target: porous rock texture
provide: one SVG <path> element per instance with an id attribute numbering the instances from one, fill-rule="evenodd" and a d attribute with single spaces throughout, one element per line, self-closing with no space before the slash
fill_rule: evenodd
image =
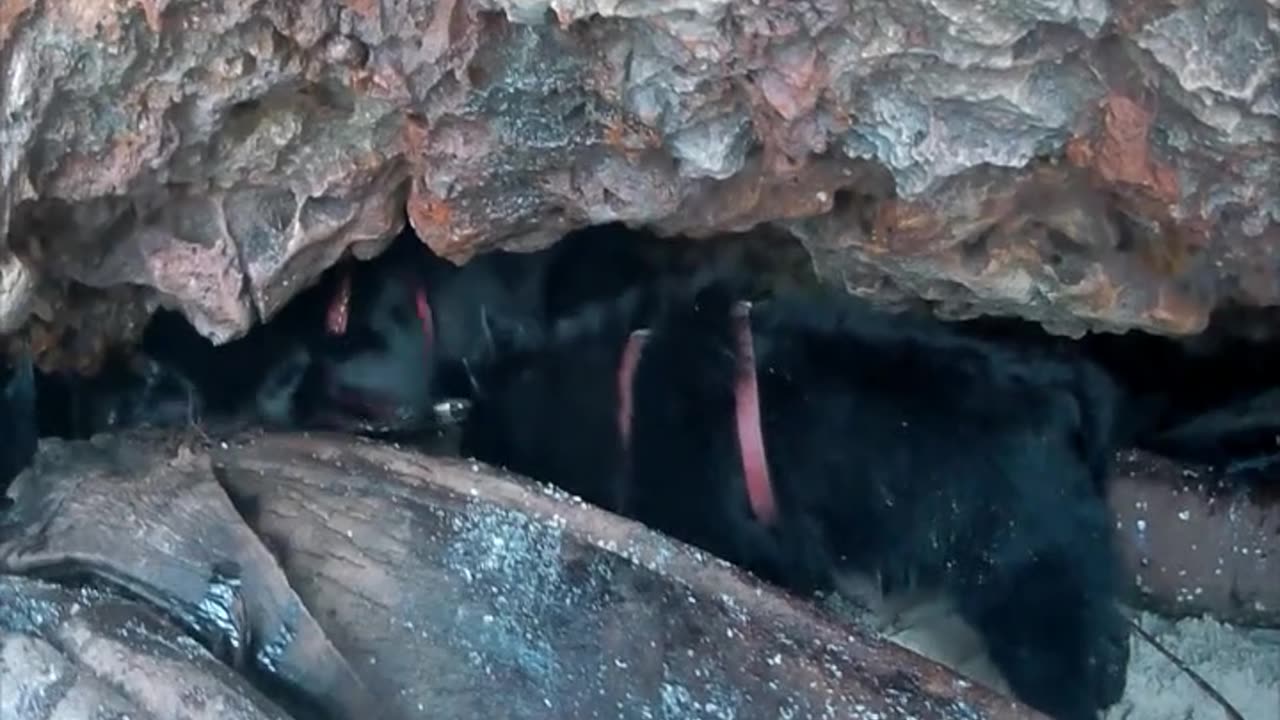
<path id="1" fill-rule="evenodd" d="M 225 342 L 272 313 L 349 248 L 364 256 L 379 250 L 407 218 L 432 249 L 458 262 L 492 247 L 537 248 L 573 226 L 616 220 L 697 236 L 772 222 L 802 238 L 820 275 L 880 299 L 926 298 L 943 314 L 1019 313 L 1063 332 L 1136 327 L 1172 335 L 1199 331 L 1215 307 L 1280 303 L 1280 0 L 136 0 L 0 0 L 0 333 L 26 327 L 45 364 L 90 358 L 107 342 L 128 341 L 156 305 L 178 307 L 209 337 Z"/>

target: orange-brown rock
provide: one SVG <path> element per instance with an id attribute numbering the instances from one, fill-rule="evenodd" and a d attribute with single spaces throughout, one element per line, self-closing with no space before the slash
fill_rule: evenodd
<path id="1" fill-rule="evenodd" d="M 804 238 L 821 274 L 866 295 L 927 297 L 943 314 L 1017 313 L 1064 332 L 1135 327 L 1171 335 L 1197 332 L 1218 306 L 1280 303 L 1280 8 L 1274 0 L 1193 0 L 1178 2 L 1000 0 L 974 5 L 923 0 L 865 2 L 533 0 L 342 1 L 161 0 L 133 3 L 6 0 L 0 14 L 0 333 L 42 324 L 45 364 L 83 363 L 108 342 L 128 341 L 155 306 L 177 306 L 205 335 L 227 341 L 270 315 L 349 248 L 373 253 L 408 219 L 431 247 L 458 261 L 495 246 L 535 247 L 574 227 L 616 219 L 699 236 L 771 222 Z"/>

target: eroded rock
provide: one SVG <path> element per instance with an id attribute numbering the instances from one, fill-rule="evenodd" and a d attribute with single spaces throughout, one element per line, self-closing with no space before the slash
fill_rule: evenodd
<path id="1" fill-rule="evenodd" d="M 73 4 L 18 0 L 0 10 L 0 236 L 32 275 L 32 283 L 0 283 L 0 327 L 12 327 L 35 310 L 44 329 L 34 336 L 47 364 L 92 355 L 106 341 L 128 341 L 156 305 L 178 306 L 208 337 L 226 341 L 271 314 L 351 246 L 373 253 L 407 218 L 432 249 L 458 261 L 495 246 L 537 247 L 573 227 L 614 220 L 703 235 L 774 221 L 804 238 L 822 275 L 865 295 L 927 297 L 947 316 L 1017 312 L 1064 332 L 1135 327 L 1173 335 L 1199 331 L 1215 307 L 1280 303 L 1280 4 L 1273 0 L 1160 2 L 1039 0 L 874 2 L 534 0 L 418 0 L 396 4 L 318 0 L 284 4 L 245 0 Z"/>

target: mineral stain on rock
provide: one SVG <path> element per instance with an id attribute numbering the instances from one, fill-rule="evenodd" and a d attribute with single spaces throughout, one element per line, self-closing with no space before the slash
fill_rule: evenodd
<path id="1" fill-rule="evenodd" d="M 536 247 L 577 226 L 618 220 L 660 228 L 664 234 L 725 232 L 772 221 L 804 238 L 820 272 L 872 296 L 906 288 L 935 301 L 940 313 L 1019 313 L 1064 330 L 1137 328 L 1172 334 L 1195 332 L 1218 306 L 1280 303 L 1280 280 L 1269 261 L 1280 240 L 1280 8 L 1262 0 L 1207 0 L 1162 4 L 1008 0 L 973 7 L 927 1 L 836 4 L 704 2 L 672 9 L 658 4 L 427 1 L 386 6 L 323 0 L 291 12 L 257 0 L 67 8 L 55 3 L 9 3 L 0 18 L 0 73 L 7 132 L 0 139 L 0 263 L 29 280 L 0 283 L 0 328 L 26 328 L 45 366 L 66 365 L 136 337 L 140 321 L 159 303 L 178 308 L 209 337 L 227 341 L 268 317 L 350 248 L 386 242 L 409 217 L 433 250 L 460 261 L 491 247 Z M 904 202 L 912 222 L 878 230 L 914 234 L 912 254 L 826 216 L 840 214 L 839 194 L 874 197 L 873 216 Z M 1050 225 L 1069 242 L 1050 250 L 1029 227 L 1048 195 L 1072 219 Z M 963 254 L 980 240 L 995 251 L 976 276 Z M 205 203 L 198 225 L 164 208 Z M 1065 161 L 1080 177 L 1046 177 L 1044 168 Z M 880 173 L 825 173 L 862 162 Z M 1129 250 L 1093 241 L 1130 234 Z"/>

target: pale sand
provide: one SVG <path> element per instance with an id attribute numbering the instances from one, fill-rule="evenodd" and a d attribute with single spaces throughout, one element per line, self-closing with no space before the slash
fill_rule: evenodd
<path id="1" fill-rule="evenodd" d="M 1246 720 L 1280 720 L 1280 630 L 1236 627 L 1207 618 L 1187 618 L 1175 622 L 1148 612 L 1133 613 L 1139 624 L 1232 703 Z M 881 598 L 864 578 L 844 577 L 840 585 L 843 598 L 832 598 L 829 603 L 839 614 L 902 645 L 943 664 L 980 683 L 1007 693 L 1007 686 L 985 654 L 980 638 L 938 597 Z M 1135 632 L 1131 637 L 1131 657 L 1124 699 L 1105 714 L 1105 720 L 1222 720 L 1228 716 L 1194 681 Z"/>
<path id="2" fill-rule="evenodd" d="M 1187 618 L 1175 622 L 1150 613 L 1140 613 L 1139 623 L 1172 653 L 1193 669 L 1231 703 L 1246 720 L 1280 720 L 1280 630 L 1249 629 L 1224 624 L 1208 618 Z M 1106 715 L 1106 720 L 1220 720 L 1227 717 L 1224 710 L 1146 641 L 1135 637 L 1131 642 L 1132 653 L 1125 698 Z"/>

